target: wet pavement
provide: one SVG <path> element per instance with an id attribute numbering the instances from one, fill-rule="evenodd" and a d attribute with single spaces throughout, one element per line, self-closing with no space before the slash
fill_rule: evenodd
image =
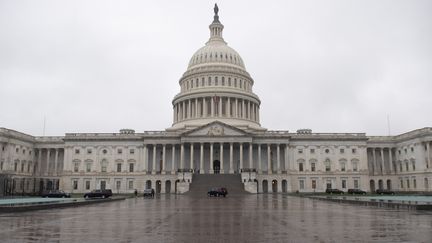
<path id="1" fill-rule="evenodd" d="M 341 204 L 283 195 L 254 195 L 230 196 L 226 198 L 212 198 L 181 195 L 159 195 L 154 199 L 134 198 L 116 202 L 61 209 L 43 210 L 19 213 L 0 214 L 0 242 L 7 242 L 142 242 L 374 242 L 432 242 L 432 212 L 400 210 Z"/>

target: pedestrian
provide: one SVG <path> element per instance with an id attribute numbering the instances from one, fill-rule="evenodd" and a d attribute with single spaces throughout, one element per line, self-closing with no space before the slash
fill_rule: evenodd
<path id="1" fill-rule="evenodd" d="M 137 197 L 138 192 L 136 188 L 134 191 L 135 198 L 136 197 Z"/>
<path id="2" fill-rule="evenodd" d="M 151 192 L 152 197 L 154 197 L 155 192 L 153 188 L 152 187 Z"/>

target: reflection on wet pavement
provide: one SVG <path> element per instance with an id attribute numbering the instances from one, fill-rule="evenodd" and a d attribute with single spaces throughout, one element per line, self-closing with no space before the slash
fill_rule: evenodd
<path id="1" fill-rule="evenodd" d="M 12 214 L 0 214 L 0 241 L 13 242 L 44 241 L 99 242 L 206 242 L 331 242 L 369 241 L 404 242 L 408 241 L 421 242 L 432 242 L 432 212 L 399 210 L 339 204 L 283 195 L 260 195 L 245 195 L 222 198 L 197 197 L 181 195 L 161 195 L 153 199 L 134 198 L 116 202 L 72 208 L 45 210 Z"/>

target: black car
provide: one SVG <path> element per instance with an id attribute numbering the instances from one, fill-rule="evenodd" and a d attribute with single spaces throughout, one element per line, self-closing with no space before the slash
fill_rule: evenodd
<path id="1" fill-rule="evenodd" d="M 358 189 L 348 189 L 347 193 L 350 194 L 357 194 L 366 195 L 366 191 L 365 191 Z"/>
<path id="2" fill-rule="evenodd" d="M 46 191 L 41 194 L 42 197 L 49 198 L 70 198 L 70 194 L 60 190 L 49 190 L 51 191 Z"/>
<path id="3" fill-rule="evenodd" d="M 222 187 L 223 188 L 212 188 L 212 189 L 208 191 L 207 195 L 210 197 L 215 196 L 213 197 L 217 197 L 221 196 L 226 197 L 226 196 L 228 193 L 227 189 Z"/>
<path id="4" fill-rule="evenodd" d="M 395 192 L 390 190 L 384 189 L 377 189 L 376 192 L 377 194 L 384 195 L 384 194 L 389 195 L 395 195 Z"/>
<path id="5" fill-rule="evenodd" d="M 145 189 L 143 192 L 143 196 L 146 197 L 154 197 L 155 192 L 154 189 Z"/>
<path id="6" fill-rule="evenodd" d="M 343 194 L 345 193 L 341 190 L 337 189 L 326 189 L 326 193 L 333 194 Z"/>
<path id="7" fill-rule="evenodd" d="M 112 192 L 111 189 L 105 189 L 103 190 L 94 190 L 90 192 L 84 194 L 84 198 L 108 198 L 112 196 Z"/>

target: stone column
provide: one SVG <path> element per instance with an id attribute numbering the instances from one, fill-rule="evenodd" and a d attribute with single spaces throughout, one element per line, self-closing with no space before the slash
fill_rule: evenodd
<path id="1" fill-rule="evenodd" d="M 230 143 L 230 166 L 229 173 L 232 174 L 234 173 L 233 166 L 233 143 Z"/>
<path id="2" fill-rule="evenodd" d="M 240 145 L 240 163 L 239 168 L 240 172 L 242 171 L 243 167 L 243 145 L 242 143 L 238 144 Z"/>
<path id="3" fill-rule="evenodd" d="M 162 153 L 162 165 L 161 172 L 162 174 L 166 174 L 166 144 L 163 144 Z"/>
<path id="4" fill-rule="evenodd" d="M 230 102 L 231 98 L 229 97 L 227 97 L 227 102 L 226 115 L 227 117 L 231 117 L 231 104 Z"/>
<path id="5" fill-rule="evenodd" d="M 277 173 L 279 174 L 281 173 L 280 160 L 280 144 L 277 144 Z M 280 184 L 279 182 L 278 185 Z"/>
<path id="6" fill-rule="evenodd" d="M 201 116 L 206 117 L 207 115 L 207 111 L 206 98 L 202 98 L 202 103 L 203 111 L 203 115 Z"/>
<path id="7" fill-rule="evenodd" d="M 242 109 L 242 114 L 241 118 L 245 119 L 246 118 L 245 105 L 245 101 L 243 98 L 242 102 L 242 106 L 241 111 Z"/>
<path id="8" fill-rule="evenodd" d="M 247 103 L 248 114 L 247 112 L 248 117 L 246 117 L 250 120 L 252 120 L 251 117 L 252 117 L 251 114 L 251 103 L 249 100 Z"/>
<path id="9" fill-rule="evenodd" d="M 426 142 L 427 158 L 428 167 L 430 170 L 432 166 L 431 162 L 430 153 L 431 155 L 430 150 L 430 142 L 428 141 Z"/>
<path id="10" fill-rule="evenodd" d="M 171 174 L 175 174 L 175 144 L 172 144 L 172 161 L 171 168 L 172 166 L 171 170 Z"/>
<path id="11" fill-rule="evenodd" d="M 261 151 L 261 144 L 258 144 L 258 173 L 261 174 L 262 172 L 262 166 L 261 162 L 262 164 Z"/>
<path id="12" fill-rule="evenodd" d="M 238 118 L 238 98 L 235 98 L 235 106 L 234 113 L 234 117 Z"/>
<path id="13" fill-rule="evenodd" d="M 180 150 L 180 169 L 184 169 L 184 145 L 182 142 Z"/>
<path id="14" fill-rule="evenodd" d="M 53 174 L 56 175 L 57 175 L 57 166 L 58 162 L 59 150 L 57 147 L 55 150 L 55 154 L 54 169 Z"/>
<path id="15" fill-rule="evenodd" d="M 178 121 L 177 120 L 176 115 L 176 108 L 174 104 L 173 106 L 173 112 L 174 122 Z"/>
<path id="16" fill-rule="evenodd" d="M 211 102 L 211 117 L 214 117 L 215 115 L 215 105 L 214 98 L 212 97 L 210 98 Z"/>
<path id="17" fill-rule="evenodd" d="M 222 111 L 223 99 L 222 97 L 218 97 L 217 105 L 218 107 L 218 117 L 222 117 Z"/>
<path id="18" fill-rule="evenodd" d="M 223 158 L 223 144 L 221 141 L 220 146 L 220 174 L 223 174 L 224 173 L 224 169 L 223 164 L 224 163 Z"/>
<path id="19" fill-rule="evenodd" d="M 267 160 L 268 174 L 272 174 L 272 169 L 273 169 L 271 165 L 271 145 L 269 144 L 267 144 Z M 270 186 L 270 181 L 269 184 Z"/>
<path id="20" fill-rule="evenodd" d="M 156 144 L 154 144 L 153 147 L 153 151 L 152 166 L 152 170 L 151 174 L 156 174 Z"/>
<path id="21" fill-rule="evenodd" d="M 189 98 L 188 103 L 188 107 L 187 118 L 192 118 L 191 105 L 191 101 Z"/>
<path id="22" fill-rule="evenodd" d="M 375 149 L 375 148 L 372 148 L 373 162 L 373 168 L 374 166 L 373 171 L 373 175 L 376 174 L 377 170 L 376 156 Z"/>
<path id="23" fill-rule="evenodd" d="M 195 116 L 193 117 L 197 118 L 198 116 L 198 98 L 195 98 Z"/>
<path id="24" fill-rule="evenodd" d="M 253 167 L 253 158 L 252 160 L 253 154 L 253 144 L 251 143 L 249 143 L 249 168 L 252 169 Z"/>
<path id="25" fill-rule="evenodd" d="M 194 145 L 192 142 L 190 145 L 190 169 L 194 170 L 193 166 L 194 152 Z"/>
<path id="26" fill-rule="evenodd" d="M 144 155 L 143 157 L 144 163 L 144 173 L 147 173 L 148 169 L 148 149 L 146 144 L 145 143 L 143 147 L 144 153 L 143 151 Z"/>
<path id="27" fill-rule="evenodd" d="M 389 147 L 389 173 L 392 174 L 392 172 L 394 168 L 393 169 L 393 164 L 392 159 L 393 161 L 392 156 L 392 149 L 393 148 Z"/>
<path id="28" fill-rule="evenodd" d="M 200 174 L 204 174 L 204 154 L 203 143 L 200 143 Z"/>
<path id="29" fill-rule="evenodd" d="M 285 167 L 286 173 L 288 173 L 289 167 L 289 153 L 288 155 L 289 150 L 289 146 L 287 143 L 285 146 Z"/>
<path id="30" fill-rule="evenodd" d="M 383 148 L 380 148 L 381 160 L 381 164 L 380 168 L 381 174 L 382 176 L 385 169 L 384 159 L 384 155 Z"/>
<path id="31" fill-rule="evenodd" d="M 51 152 L 50 149 L 47 149 L 47 157 L 46 162 L 47 160 L 46 166 L 46 170 L 44 174 L 47 175 L 48 175 L 49 171 L 50 159 Z"/>
<path id="32" fill-rule="evenodd" d="M 42 149 L 38 149 L 38 174 L 41 175 L 42 169 L 41 171 L 42 165 Z"/>
<path id="33" fill-rule="evenodd" d="M 209 173 L 212 174 L 214 173 L 213 166 L 213 143 L 210 143 L 210 168 Z"/>

